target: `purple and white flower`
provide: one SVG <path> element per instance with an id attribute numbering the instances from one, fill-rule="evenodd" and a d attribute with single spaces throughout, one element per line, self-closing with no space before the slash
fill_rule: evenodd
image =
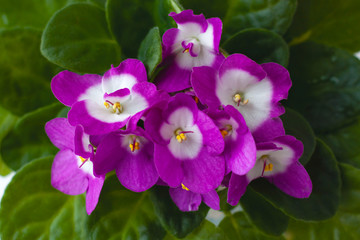
<path id="1" fill-rule="evenodd" d="M 183 183 L 181 187 L 174 188 L 170 188 L 169 191 L 171 198 L 181 211 L 196 211 L 198 210 L 201 203 L 203 201 L 206 205 L 215 210 L 220 210 L 220 200 L 216 190 L 212 190 L 207 193 L 203 193 L 203 194 L 191 192 Z"/>
<path id="2" fill-rule="evenodd" d="M 224 140 L 217 127 L 209 117 L 204 113 L 199 111 L 194 100 L 189 96 L 183 93 L 179 93 L 169 101 L 168 105 L 163 110 L 156 108 L 149 112 L 145 121 L 145 128 L 154 141 L 154 155 L 155 165 L 158 171 L 160 178 L 171 187 L 179 187 L 182 183 L 191 191 L 197 193 L 206 193 L 219 186 L 223 178 L 225 169 L 224 158 L 219 155 L 223 152 L 224 146 Z"/>
<path id="3" fill-rule="evenodd" d="M 301 156 L 303 152 L 303 146 L 301 142 L 292 136 L 286 135 L 275 138 L 271 141 L 257 144 L 257 161 L 254 167 L 245 175 L 239 176 L 241 175 L 232 174 L 229 182 L 228 199 L 228 203 L 232 205 L 236 205 L 246 190 L 248 184 L 253 180 L 260 177 L 263 177 L 276 186 L 285 193 L 293 197 L 300 198 L 305 198 L 309 197 L 312 191 L 312 182 L 307 172 L 298 160 Z"/>
<path id="4" fill-rule="evenodd" d="M 218 127 L 223 137 L 225 142 L 225 146 L 223 154 L 225 159 L 226 166 L 226 170 L 225 174 L 232 172 L 239 175 L 243 175 L 247 173 L 251 169 L 252 169 L 256 161 L 256 148 L 254 139 L 247 126 L 244 119 L 239 112 L 233 106 L 229 105 L 225 106 L 224 110 L 210 111 L 206 113 L 213 119 L 213 120 Z"/>
<path id="5" fill-rule="evenodd" d="M 93 135 L 103 134 L 111 132 L 125 126 L 129 119 L 135 115 L 139 115 L 156 101 L 158 97 L 158 92 L 154 84 L 147 82 L 146 69 L 141 61 L 134 59 L 127 59 L 121 63 L 117 68 L 113 67 L 102 76 L 91 74 L 80 75 L 68 71 L 64 71 L 55 76 L 52 81 L 51 86 L 53 92 L 56 98 L 65 105 L 71 107 L 68 116 L 70 124 L 74 126 L 79 124 L 83 126 L 86 133 Z"/>
<path id="6" fill-rule="evenodd" d="M 179 91 L 190 87 L 190 75 L 193 67 L 202 66 L 209 66 L 218 68 L 224 59 L 223 55 L 219 51 L 219 46 L 222 29 L 222 21 L 218 18 L 205 19 L 204 14 L 194 15 L 192 10 L 186 10 L 179 13 L 170 13 L 170 16 L 174 19 L 178 26 L 178 28 L 172 28 L 165 32 L 163 36 L 163 65 L 166 68 L 160 72 L 156 80 L 156 85 L 161 89 L 171 92 Z"/>
<path id="7" fill-rule="evenodd" d="M 208 67 L 198 67 L 194 68 L 191 76 L 191 83 L 196 94 L 202 103 L 211 108 L 217 109 L 222 106 L 233 105 L 242 115 L 252 133 L 263 125 L 268 120 L 279 116 L 285 112 L 279 101 L 287 98 L 288 92 L 291 86 L 291 81 L 288 71 L 279 64 L 273 63 L 258 64 L 244 55 L 240 54 L 233 54 L 226 58 L 218 70 Z"/>
<path id="8" fill-rule="evenodd" d="M 65 118 L 56 118 L 46 123 L 45 130 L 49 138 L 54 145 L 60 149 L 54 159 L 51 172 L 51 183 L 53 187 L 66 194 L 73 195 L 77 195 L 86 192 L 86 210 L 89 215 L 94 210 L 98 202 L 99 197 L 104 181 L 105 176 L 101 175 L 96 178 L 93 173 L 93 164 L 91 160 L 93 158 L 94 148 L 90 143 L 89 139 L 89 135 L 85 134 L 81 126 L 71 126 Z"/>
<path id="9" fill-rule="evenodd" d="M 146 190 L 153 186 L 157 181 L 159 177 L 154 164 L 154 146 L 150 139 L 142 128 L 136 126 L 136 128 L 123 131 L 120 130 L 109 134 L 104 138 L 98 147 L 95 157 L 93 161 L 95 175 L 103 175 L 115 169 L 119 180 L 123 186 L 135 192 L 141 192 Z"/>

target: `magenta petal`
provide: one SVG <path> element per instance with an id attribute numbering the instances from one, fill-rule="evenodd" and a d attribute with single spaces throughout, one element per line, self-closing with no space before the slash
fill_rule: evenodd
<path id="1" fill-rule="evenodd" d="M 198 118 L 196 123 L 198 126 L 203 136 L 203 144 L 206 146 L 208 153 L 213 154 L 217 154 L 217 155 L 222 153 L 224 149 L 224 140 L 218 128 L 210 118 L 204 113 L 200 111 L 198 113 Z"/>
<path id="2" fill-rule="evenodd" d="M 273 102 L 277 102 L 288 97 L 288 92 L 291 87 L 292 84 L 288 70 L 282 66 L 276 63 L 263 63 L 265 64 L 261 64 L 262 68 L 264 69 L 267 74 L 267 78 L 271 81 L 273 86 L 274 86 L 273 95 Z"/>
<path id="3" fill-rule="evenodd" d="M 163 122 L 162 114 L 162 110 L 158 108 L 152 108 L 149 112 L 146 118 L 144 123 L 145 129 L 149 136 L 151 136 L 152 140 L 156 143 L 163 145 L 168 144 L 168 141 L 165 141 L 161 136 L 159 131 L 160 127 Z"/>
<path id="4" fill-rule="evenodd" d="M 252 134 L 256 142 L 263 142 L 270 141 L 277 137 L 285 135 L 285 131 L 283 125 L 283 124 L 280 118 L 270 118 L 264 122 L 258 127 L 255 130 Z"/>
<path id="5" fill-rule="evenodd" d="M 147 80 L 147 75 L 146 70 L 144 65 L 140 60 L 134 59 L 127 59 L 120 63 L 121 64 L 117 67 L 113 67 L 105 73 L 103 77 L 103 81 L 107 81 L 111 78 L 115 76 L 118 76 L 122 74 L 128 74 L 133 76 L 136 80 L 136 82 L 146 82 Z"/>
<path id="6" fill-rule="evenodd" d="M 247 185 L 248 187 L 249 182 L 247 179 L 246 175 L 241 175 L 232 174 L 229 182 L 228 195 L 227 201 L 230 205 L 234 206 L 237 205 L 240 199 L 246 191 Z"/>
<path id="7" fill-rule="evenodd" d="M 208 206 L 213 209 L 216 210 L 220 210 L 220 199 L 216 191 L 214 190 L 212 190 L 207 193 L 203 194 L 201 194 L 203 202 Z"/>
<path id="8" fill-rule="evenodd" d="M 222 31 L 222 27 L 223 27 L 221 19 L 217 18 L 211 18 L 206 20 L 210 26 L 211 24 L 213 28 L 214 44 L 214 50 L 217 52 L 219 52 L 219 46 L 221 38 Z"/>
<path id="9" fill-rule="evenodd" d="M 208 24 L 203 14 L 198 15 L 194 15 L 192 10 L 188 9 L 190 10 L 185 10 L 177 14 L 173 12 L 169 14 L 175 21 L 177 24 L 181 26 L 181 25 L 190 23 L 197 24 L 202 30 L 202 32 L 205 32 L 208 26 Z"/>
<path id="10" fill-rule="evenodd" d="M 281 136 L 274 139 L 273 142 L 277 142 L 288 146 L 295 152 L 294 156 L 292 160 L 292 162 L 298 161 L 298 159 L 302 156 L 304 149 L 302 142 L 298 140 L 294 137 L 290 135 L 284 135 L 286 136 Z"/>
<path id="11" fill-rule="evenodd" d="M 180 29 L 175 28 L 171 28 L 164 33 L 162 38 L 163 48 L 163 54 L 162 52 L 163 59 L 164 59 L 170 55 L 171 55 L 172 51 L 172 47 L 175 43 L 178 35 L 180 31 Z"/>
<path id="12" fill-rule="evenodd" d="M 184 93 L 178 93 L 170 100 L 167 107 L 163 112 L 162 116 L 165 121 L 168 121 L 170 115 L 177 110 L 181 108 L 186 108 L 192 112 L 194 124 L 197 121 L 198 115 L 200 112 L 197 107 L 196 103 L 193 98 L 188 95 Z"/>
<path id="13" fill-rule="evenodd" d="M 90 143 L 89 139 L 89 135 L 88 135 L 84 133 L 84 129 L 81 125 L 77 125 L 75 131 L 75 141 L 75 154 L 84 158 L 88 158 L 92 155 L 92 151 L 90 147 L 89 148 Z"/>
<path id="14" fill-rule="evenodd" d="M 224 74 L 229 70 L 236 69 L 240 70 L 245 71 L 257 78 L 259 82 L 260 81 L 266 77 L 266 73 L 260 65 L 246 56 L 242 54 L 233 54 L 226 58 L 226 59 L 221 66 L 219 70 L 219 74 L 220 80 Z"/>
<path id="15" fill-rule="evenodd" d="M 122 137 L 117 133 L 111 133 L 104 138 L 97 148 L 95 156 L 92 162 L 93 162 L 94 173 L 96 176 L 100 176 L 105 174 L 115 169 L 120 160 L 123 158 L 123 154 L 118 154 L 119 152 L 121 153 L 125 149 L 121 148 L 122 144 Z"/>
<path id="16" fill-rule="evenodd" d="M 84 193 L 88 188 L 88 178 L 87 174 L 82 171 L 78 166 L 77 161 L 77 156 L 70 150 L 60 150 L 57 154 L 54 159 L 51 172 L 51 183 L 53 187 L 66 194 L 72 195 L 76 195 Z"/>
<path id="17" fill-rule="evenodd" d="M 61 150 L 67 149 L 74 150 L 74 145 L 75 127 L 71 126 L 66 118 L 55 118 L 46 123 L 45 127 L 45 131 L 48 136 L 50 140 L 55 146 Z"/>
<path id="18" fill-rule="evenodd" d="M 95 208 L 98 202 L 100 194 L 105 178 L 105 176 L 101 176 L 103 177 L 95 178 L 90 177 L 89 180 L 89 186 L 86 195 L 86 210 L 88 215 L 90 215 Z"/>
<path id="19" fill-rule="evenodd" d="M 244 119 L 240 113 L 234 107 L 229 105 L 230 106 L 226 106 L 224 110 L 237 122 L 238 126 L 239 127 L 235 130 L 238 137 L 234 140 L 230 139 L 226 140 L 224 154 L 227 166 L 226 173 L 233 172 L 236 174 L 241 175 L 245 174 L 255 165 L 256 161 L 256 147 L 254 139 L 248 128 Z"/>
<path id="20" fill-rule="evenodd" d="M 122 185 L 127 188 L 135 192 L 141 192 L 146 190 L 152 187 L 157 181 L 159 177 L 154 164 L 153 155 L 153 144 L 150 142 L 144 146 L 140 146 L 140 149 L 133 153 L 127 153 L 119 162 L 116 169 L 116 173 Z"/>
<path id="21" fill-rule="evenodd" d="M 192 193 L 194 192 L 184 190 L 180 187 L 178 188 L 170 188 L 169 191 L 171 198 L 181 211 L 197 211 L 201 203 L 201 195 L 197 193 Z"/>
<path id="22" fill-rule="evenodd" d="M 181 183 L 182 182 L 184 177 L 184 173 L 182 167 L 182 162 L 179 160 L 174 158 L 172 154 L 171 154 L 166 146 L 158 145 L 160 144 L 155 144 L 154 149 L 154 159 L 155 165 L 160 177 L 164 181 L 171 187 L 178 187 Z"/>
<path id="23" fill-rule="evenodd" d="M 126 118 L 122 121 L 114 122 L 110 123 L 99 120 L 90 115 L 87 109 L 86 105 L 88 101 L 90 102 L 91 100 L 84 100 L 74 104 L 68 114 L 68 118 L 71 125 L 75 126 L 79 124 L 83 126 L 86 133 L 90 135 L 98 135 L 108 133 L 116 130 L 126 125 L 127 121 L 128 121 L 129 117 Z M 113 114 L 109 112 L 108 113 L 104 111 L 104 119 L 106 114 Z M 96 105 L 94 102 L 91 104 Z"/>
<path id="24" fill-rule="evenodd" d="M 218 108 L 221 104 L 221 103 L 217 96 L 215 92 L 216 86 L 217 71 L 213 68 L 206 66 L 202 66 L 204 67 L 194 67 L 191 76 L 191 83 L 196 95 L 202 103 L 206 105 L 211 108 Z"/>
<path id="25" fill-rule="evenodd" d="M 167 58 L 163 61 L 166 61 L 166 66 L 159 73 L 156 78 L 154 83 L 155 83 L 158 88 L 158 89 L 167 91 L 168 92 L 175 92 L 183 90 L 187 88 L 191 87 L 190 81 L 191 69 L 186 69 L 180 68 L 171 56 Z"/>
<path id="26" fill-rule="evenodd" d="M 307 172 L 303 166 L 297 161 L 290 165 L 284 173 L 280 174 L 270 177 L 266 177 L 267 179 L 285 193 L 293 197 L 298 198 L 308 198 L 312 191 L 312 183 L 310 178 Z"/>
<path id="27" fill-rule="evenodd" d="M 79 97 L 86 92 L 87 89 L 98 84 L 101 90 L 101 81 L 102 77 L 98 75 L 93 74 L 89 74 L 81 75 L 68 71 L 62 71 L 53 78 L 51 84 L 51 88 L 53 93 L 58 100 L 62 103 L 67 106 L 72 106 L 75 102 L 79 101 Z"/>
<path id="28" fill-rule="evenodd" d="M 216 188 L 220 185 L 222 180 L 224 176 L 225 168 L 224 158 L 222 156 L 212 155 L 208 153 L 204 148 L 199 154 L 197 158 L 190 160 L 183 161 L 184 177 L 183 184 L 192 191 L 198 193 L 206 193 Z"/>

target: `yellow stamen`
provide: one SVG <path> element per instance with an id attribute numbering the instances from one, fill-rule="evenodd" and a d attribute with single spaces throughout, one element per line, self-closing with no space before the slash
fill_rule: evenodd
<path id="1" fill-rule="evenodd" d="M 224 130 L 222 130 L 220 131 L 224 139 L 228 134 L 228 131 Z"/>
<path id="2" fill-rule="evenodd" d="M 240 100 L 241 102 L 241 95 L 239 94 L 235 94 L 233 98 L 233 99 L 237 104 Z"/>
<path id="3" fill-rule="evenodd" d="M 135 142 L 134 144 L 129 144 L 129 146 L 132 152 L 136 151 L 134 150 L 139 150 L 140 149 L 139 142 Z"/>
<path id="4" fill-rule="evenodd" d="M 249 99 L 244 100 L 246 101 L 240 102 L 240 105 L 246 105 L 249 101 Z"/>
<path id="5" fill-rule="evenodd" d="M 120 103 L 119 102 L 115 102 L 113 106 L 113 108 L 114 112 L 118 111 L 120 114 L 122 111 L 122 107 Z"/>
<path id="6" fill-rule="evenodd" d="M 270 171 L 274 170 L 273 169 L 273 164 L 270 163 L 266 165 L 264 169 L 265 172 Z"/>
<path id="7" fill-rule="evenodd" d="M 179 129 L 175 131 L 176 139 L 179 143 L 183 142 L 183 141 L 187 140 L 187 138 L 185 134 L 186 133 L 181 133 L 181 131 L 183 130 Z"/>
<path id="8" fill-rule="evenodd" d="M 80 156 L 79 157 L 82 162 L 84 162 L 88 160 Z"/>
<path id="9" fill-rule="evenodd" d="M 182 183 L 181 182 L 182 189 L 188 191 L 190 190 Z"/>
<path id="10" fill-rule="evenodd" d="M 199 103 L 199 98 L 195 96 L 194 95 L 194 99 L 196 103 Z"/>
<path id="11" fill-rule="evenodd" d="M 104 102 L 104 106 L 108 109 L 110 106 L 111 105 L 107 102 Z"/>
<path id="12" fill-rule="evenodd" d="M 189 51 L 189 49 L 186 49 L 182 52 L 184 53 L 188 53 Z"/>

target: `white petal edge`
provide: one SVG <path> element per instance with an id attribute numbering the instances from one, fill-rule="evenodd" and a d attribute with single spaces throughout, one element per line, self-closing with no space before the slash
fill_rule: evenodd
<path id="1" fill-rule="evenodd" d="M 103 78 L 102 83 L 102 87 L 104 94 L 105 92 L 109 94 L 116 91 L 120 89 L 127 88 L 130 90 L 131 90 L 133 86 L 137 83 L 137 80 L 133 75 L 129 74 L 121 74 L 117 75 L 114 75 L 109 78 Z"/>

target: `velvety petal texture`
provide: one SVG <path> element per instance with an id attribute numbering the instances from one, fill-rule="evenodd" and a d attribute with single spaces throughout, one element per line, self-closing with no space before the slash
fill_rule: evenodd
<path id="1" fill-rule="evenodd" d="M 181 93 L 179 93 L 169 101 L 168 105 L 163 109 L 155 109 L 147 115 L 145 122 L 146 131 L 155 139 L 154 154 L 154 159 L 156 167 L 162 180 L 163 180 L 172 187 L 177 187 L 183 182 L 192 192 L 201 193 L 206 193 L 220 185 L 225 171 L 224 158 L 220 155 L 224 148 L 224 142 L 221 135 L 213 121 L 205 114 L 197 109 L 197 105 L 191 96 Z"/>
<path id="2" fill-rule="evenodd" d="M 69 124 L 68 120 L 65 118 L 55 118 L 46 123 L 45 127 L 45 131 L 48 136 L 50 140 L 55 146 L 61 150 L 70 149 L 70 150 L 74 150 L 74 145 L 75 127 Z"/>
<path id="3" fill-rule="evenodd" d="M 261 177 L 265 178 L 276 186 L 285 193 L 293 197 L 300 198 L 306 198 L 310 196 L 312 189 L 311 179 L 305 169 L 298 160 L 301 156 L 303 152 L 303 146 L 301 142 L 292 136 L 287 135 L 276 138 L 269 142 L 257 143 L 257 161 L 254 167 L 245 175 L 232 174 L 229 184 L 228 200 L 229 204 L 234 205 L 238 202 L 241 196 L 245 193 L 246 187 L 252 180 Z"/>
<path id="4" fill-rule="evenodd" d="M 162 65 L 164 68 L 157 77 L 155 82 L 159 89 L 163 89 L 169 92 L 179 91 L 190 87 L 190 75 L 193 67 L 208 66 L 218 68 L 224 59 L 223 55 L 219 52 L 219 46 L 222 29 L 222 21 L 218 18 L 213 18 L 206 20 L 202 14 L 198 15 L 194 15 L 192 10 L 185 10 L 178 14 L 174 13 L 170 14 L 178 25 L 178 29 L 170 29 L 163 34 L 163 61 Z"/>

